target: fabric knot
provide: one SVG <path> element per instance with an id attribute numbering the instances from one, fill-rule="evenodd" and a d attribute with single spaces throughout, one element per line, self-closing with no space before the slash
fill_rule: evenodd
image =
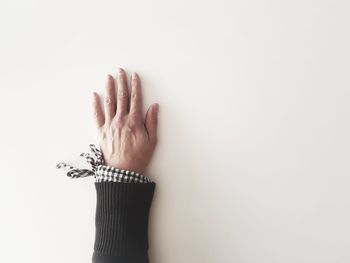
<path id="1" fill-rule="evenodd" d="M 91 169 L 78 168 L 63 162 L 58 163 L 55 168 L 68 168 L 67 176 L 71 178 L 79 178 L 91 176 L 95 176 L 95 182 L 110 182 L 133 183 L 154 183 L 151 179 L 135 171 L 105 165 L 105 163 L 102 152 L 93 144 L 89 145 L 92 153 L 81 153 L 80 156 L 85 157 L 87 162 L 91 165 Z"/>
<path id="2" fill-rule="evenodd" d="M 92 166 L 91 170 L 82 168 L 75 167 L 63 162 L 58 163 L 56 166 L 57 169 L 64 168 L 68 168 L 67 176 L 71 178 L 80 178 L 84 177 L 93 176 L 96 178 L 97 174 L 96 172 L 98 168 L 99 165 L 104 165 L 104 160 L 102 152 L 93 144 L 90 144 L 89 146 L 91 150 L 91 152 L 96 156 L 92 156 L 92 154 L 88 153 L 84 153 L 84 152 L 80 154 L 80 157 L 85 157 L 87 162 Z"/>

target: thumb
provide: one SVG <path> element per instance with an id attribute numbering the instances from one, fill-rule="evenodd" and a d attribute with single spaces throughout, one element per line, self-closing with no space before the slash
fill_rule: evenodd
<path id="1" fill-rule="evenodd" d="M 145 126 L 148 133 L 148 136 L 151 143 L 155 145 L 157 141 L 157 132 L 158 120 L 159 104 L 157 103 L 155 103 L 151 105 L 147 111 L 145 119 Z"/>

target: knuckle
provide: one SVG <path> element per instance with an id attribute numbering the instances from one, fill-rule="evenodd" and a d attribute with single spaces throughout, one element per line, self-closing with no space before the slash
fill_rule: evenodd
<path id="1" fill-rule="evenodd" d="M 109 96 L 105 98 L 105 102 L 108 106 L 109 105 L 112 103 L 112 100 Z"/>
<path id="2" fill-rule="evenodd" d="M 125 121 L 121 118 L 114 118 L 116 119 L 112 122 L 111 127 L 114 129 L 120 129 L 125 126 Z"/>
<path id="3" fill-rule="evenodd" d="M 136 121 L 136 120 L 139 116 L 138 110 L 137 112 L 135 109 L 130 109 L 129 116 L 131 121 Z"/>
<path id="4" fill-rule="evenodd" d="M 138 98 L 137 93 L 138 92 L 133 91 L 131 94 L 131 98 L 134 100 L 136 100 Z"/>
<path id="5" fill-rule="evenodd" d="M 117 129 L 122 129 L 124 126 L 125 128 L 125 126 L 124 122 L 120 121 L 117 121 L 115 126 L 113 126 Z"/>
<path id="6" fill-rule="evenodd" d="M 128 123 L 128 128 L 132 129 L 133 130 L 137 128 L 138 126 L 137 122 L 133 119 L 131 119 Z"/>
<path id="7" fill-rule="evenodd" d="M 122 89 L 118 92 L 118 96 L 120 99 L 124 99 L 128 97 L 128 93 L 124 90 Z"/>

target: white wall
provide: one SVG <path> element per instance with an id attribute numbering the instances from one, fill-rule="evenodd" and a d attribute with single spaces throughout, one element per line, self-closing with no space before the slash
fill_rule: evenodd
<path id="1" fill-rule="evenodd" d="M 36 262 L 65 263 L 90 262 L 94 238 L 95 192 L 92 179 L 70 180 L 63 171 L 55 168 L 56 162 L 84 160 L 78 155 L 89 150 L 88 143 L 96 143 L 91 101 L 92 90 L 103 93 L 106 74 L 115 72 L 120 65 L 129 72 L 137 71 L 143 82 L 146 109 L 153 101 L 160 104 L 159 144 L 147 174 L 158 183 L 150 217 L 150 257 L 152 263 L 232 262 L 243 263 L 350 263 L 350 208 L 349 71 L 350 67 L 349 2 L 345 0 L 241 1 L 224 0 L 208 1 L 86 1 L 1 0 L 0 5 L 0 84 L 1 92 L 0 115 L 2 124 L 0 133 L 2 174 L 0 189 L 0 232 L 1 262 Z"/>

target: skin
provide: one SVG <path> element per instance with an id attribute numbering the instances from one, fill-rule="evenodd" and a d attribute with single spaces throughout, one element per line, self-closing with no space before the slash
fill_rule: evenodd
<path id="1" fill-rule="evenodd" d="M 131 73 L 131 90 L 130 95 L 127 80 L 127 74 L 123 68 L 118 68 L 118 75 L 115 80 L 112 75 L 107 75 L 106 87 L 105 90 L 106 94 L 103 104 L 97 92 L 93 91 L 93 110 L 96 123 L 99 143 L 106 165 L 122 169 L 131 170 L 143 174 L 151 159 L 157 143 L 157 132 L 159 104 L 155 103 L 149 107 L 145 116 L 143 118 L 142 105 L 142 95 L 140 78 L 136 72 Z"/>

